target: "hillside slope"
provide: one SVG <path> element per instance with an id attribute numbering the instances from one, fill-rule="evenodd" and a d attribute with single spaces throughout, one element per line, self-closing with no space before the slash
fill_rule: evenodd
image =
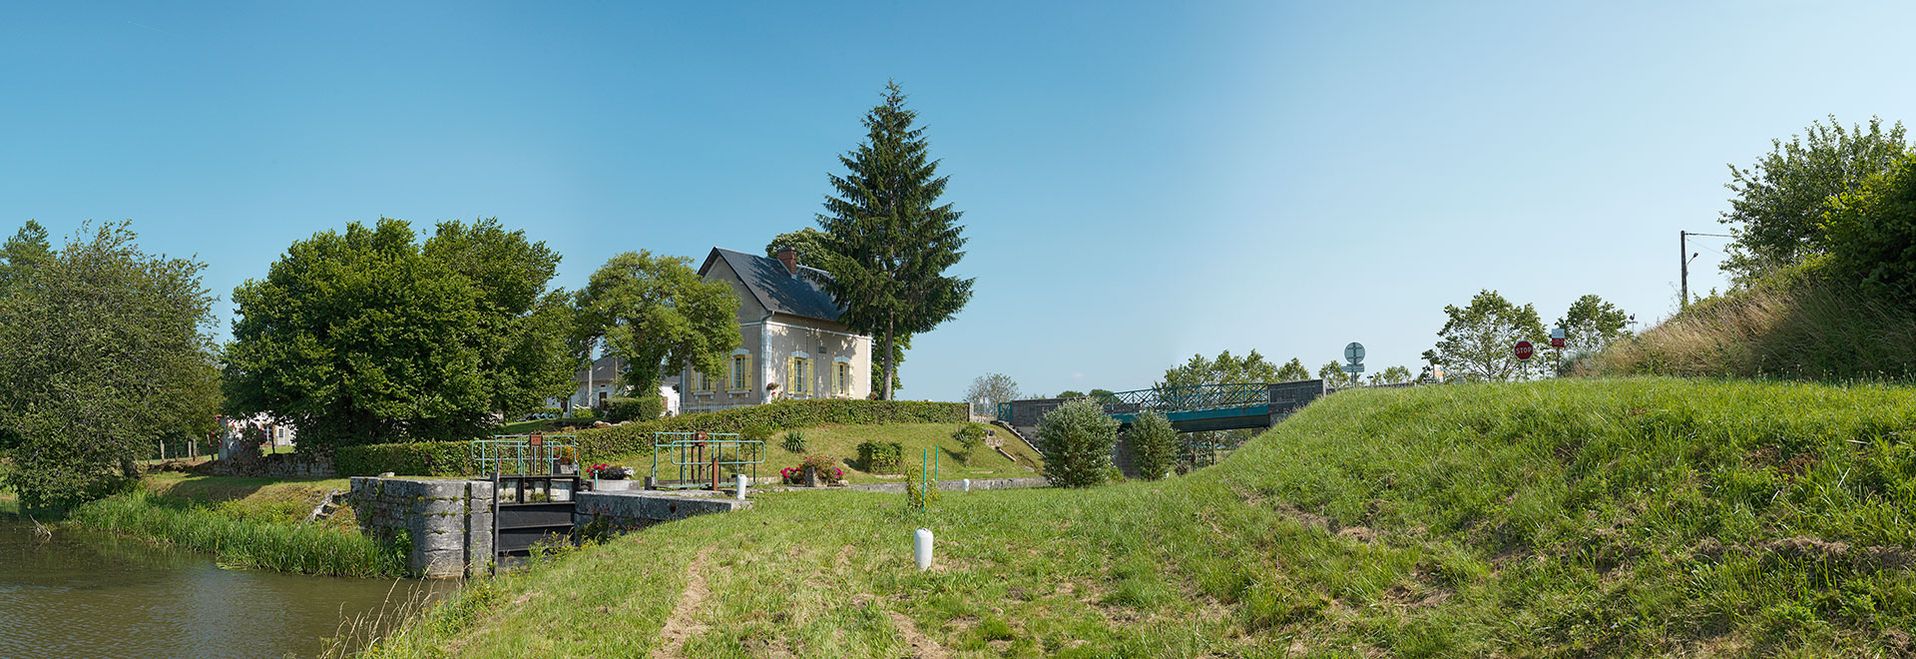
<path id="1" fill-rule="evenodd" d="M 1395 654 L 1729 653 L 1900 654 L 1912 652 L 1908 632 L 1916 618 L 1912 512 L 1916 512 L 1916 389 L 1635 379 L 1341 392 L 1321 400 L 1218 465 L 1179 479 L 1078 491 L 1035 490 L 949 494 L 924 517 L 906 512 L 900 496 L 839 492 L 766 494 L 751 511 L 661 525 L 469 588 L 377 648 L 387 655 L 629 655 L 657 650 L 686 656 L 1163 655 L 1328 653 Z M 910 532 L 921 523 L 938 533 L 938 565 L 922 575 L 910 567 Z"/>

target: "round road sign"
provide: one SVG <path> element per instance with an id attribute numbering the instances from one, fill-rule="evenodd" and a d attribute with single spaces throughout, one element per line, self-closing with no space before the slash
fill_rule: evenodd
<path id="1" fill-rule="evenodd" d="M 1365 356 L 1365 348 L 1360 342 L 1351 342 L 1345 348 L 1344 354 L 1348 363 L 1356 364 L 1362 362 Z"/>
<path id="2" fill-rule="evenodd" d="M 1514 352 L 1515 356 L 1520 360 L 1526 360 L 1532 357 L 1534 353 L 1533 345 L 1527 340 L 1516 342 Z"/>

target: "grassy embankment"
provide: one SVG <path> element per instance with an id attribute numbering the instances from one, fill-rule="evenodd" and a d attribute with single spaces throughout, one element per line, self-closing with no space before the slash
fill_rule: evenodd
<path id="1" fill-rule="evenodd" d="M 404 552 L 359 534 L 350 508 L 344 507 L 325 521 L 306 525 L 305 518 L 326 492 L 347 487 L 344 479 L 304 480 L 201 476 L 161 473 L 147 476 L 140 490 L 81 505 L 67 514 L 66 523 L 213 554 L 223 566 L 338 576 L 373 577 L 403 576 L 405 570 Z"/>
<path id="2" fill-rule="evenodd" d="M 1701 300 L 1655 327 L 1611 347 L 1582 366 L 1585 371 L 1610 375 L 1660 375 L 1791 378 L 1857 381 L 1910 380 L 1916 374 L 1916 312 L 1889 302 L 1882 296 L 1829 280 L 1814 267 L 1804 266 L 1783 272 L 1754 286 Z"/>
<path id="3" fill-rule="evenodd" d="M 1036 477 L 1040 475 L 1042 460 L 1030 447 L 1001 429 L 995 429 L 1004 442 L 1003 449 L 1017 459 L 1010 459 L 981 443 L 967 462 L 960 460 L 963 446 L 952 436 L 964 423 L 900 423 L 876 425 L 831 425 L 800 429 L 806 444 L 805 452 L 786 451 L 783 445 L 787 432 L 776 432 L 766 443 L 766 462 L 759 467 L 758 476 L 776 476 L 781 468 L 798 466 L 807 454 L 833 457 L 845 466 L 847 481 L 855 483 L 896 482 L 903 478 L 897 475 L 870 474 L 858 468 L 856 446 L 865 441 L 900 443 L 906 464 L 918 465 L 927 449 L 937 451 L 941 480 Z M 635 467 L 641 477 L 650 470 L 652 458 L 650 452 L 617 456 L 606 463 Z"/>
<path id="4" fill-rule="evenodd" d="M 892 657 L 937 646 L 958 655 L 1432 654 L 1905 654 L 1916 619 L 1916 523 L 1915 389 L 1639 379 L 1343 392 L 1316 403 L 1214 467 L 1162 483 L 1132 483 L 1082 491 L 1032 490 L 948 494 L 923 518 L 905 512 L 901 496 L 863 493 L 763 495 L 753 510 L 659 525 L 564 558 L 470 587 L 377 648 L 386 655 L 634 655 L 654 649 L 694 656 L 780 655 Z M 938 533 L 938 567 L 921 575 L 910 566 L 910 532 L 921 523 Z"/>

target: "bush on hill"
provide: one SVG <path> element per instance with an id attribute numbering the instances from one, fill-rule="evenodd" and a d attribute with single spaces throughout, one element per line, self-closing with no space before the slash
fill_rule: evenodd
<path id="1" fill-rule="evenodd" d="M 1045 455 L 1044 477 L 1055 487 L 1089 487 L 1106 482 L 1112 469 L 1111 452 L 1116 440 L 1118 422 L 1104 413 L 1101 405 L 1088 399 L 1079 399 L 1065 403 L 1046 414 L 1038 424 L 1039 446 Z"/>

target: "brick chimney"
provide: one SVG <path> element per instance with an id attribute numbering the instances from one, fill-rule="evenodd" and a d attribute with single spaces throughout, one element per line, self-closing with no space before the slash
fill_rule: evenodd
<path id="1" fill-rule="evenodd" d="M 775 255 L 778 260 L 783 263 L 789 274 L 797 275 L 798 270 L 797 251 L 792 247 L 788 245 L 780 248 Z"/>

